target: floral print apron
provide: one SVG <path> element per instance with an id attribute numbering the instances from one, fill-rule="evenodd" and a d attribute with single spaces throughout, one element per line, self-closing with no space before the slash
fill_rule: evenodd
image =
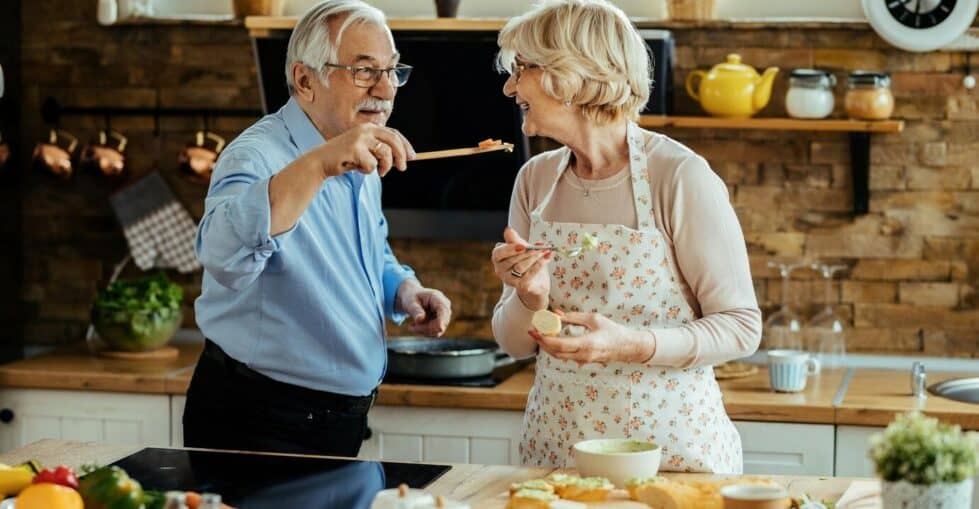
<path id="1" fill-rule="evenodd" d="M 741 474 L 742 456 L 740 436 L 724 410 L 721 392 L 710 366 L 682 369 L 634 363 L 592 363 L 581 365 L 540 352 L 537 357 L 536 375 L 523 421 L 523 437 L 520 447 L 522 464 L 562 467 L 573 466 L 573 445 L 581 440 L 597 438 L 631 438 L 656 442 L 663 448 L 661 470 Z M 618 224 L 582 224 L 543 221 L 542 215 L 569 163 L 570 151 L 564 156 L 550 191 L 531 214 L 530 241 L 575 246 L 586 232 L 598 238 L 599 247 L 572 258 L 556 255 L 552 262 L 550 306 L 568 311 L 600 313 L 623 325 L 645 329 L 676 327 L 697 318 L 681 293 L 678 271 L 669 258 L 667 242 L 655 225 L 645 151 L 646 134 L 632 122 L 627 129 L 633 202 L 636 208 L 639 228 L 635 230 Z"/>

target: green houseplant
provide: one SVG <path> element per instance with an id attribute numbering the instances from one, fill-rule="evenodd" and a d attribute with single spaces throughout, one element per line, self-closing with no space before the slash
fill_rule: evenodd
<path id="1" fill-rule="evenodd" d="M 114 350 L 137 352 L 151 350 L 161 347 L 171 339 L 181 325 L 182 315 L 183 289 L 160 272 L 154 275 L 132 280 L 119 280 L 110 284 L 98 294 L 92 309 L 92 322 L 101 339 Z"/>
<path id="2" fill-rule="evenodd" d="M 926 417 L 917 411 L 899 415 L 883 432 L 872 436 L 870 455 L 875 465 L 876 474 L 882 479 L 882 496 L 885 508 L 920 509 L 966 509 L 970 508 L 974 477 L 979 471 L 979 435 L 971 432 L 964 434 L 959 426 L 939 422 L 936 418 Z"/>

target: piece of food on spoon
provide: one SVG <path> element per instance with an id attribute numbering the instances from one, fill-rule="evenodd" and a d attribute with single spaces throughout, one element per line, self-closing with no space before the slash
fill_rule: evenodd
<path id="1" fill-rule="evenodd" d="M 595 249 L 599 246 L 599 242 L 597 237 L 588 233 L 584 233 L 582 237 L 581 246 L 583 251 L 590 251 Z"/>
<path id="2" fill-rule="evenodd" d="M 479 142 L 478 144 L 478 148 L 488 148 L 500 145 L 502 145 L 502 140 L 499 140 L 490 138 Z"/>

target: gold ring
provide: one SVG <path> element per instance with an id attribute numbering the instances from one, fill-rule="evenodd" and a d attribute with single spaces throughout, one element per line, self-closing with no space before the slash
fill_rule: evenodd
<path id="1" fill-rule="evenodd" d="M 375 152 L 382 148 L 383 143 L 380 141 L 378 141 L 376 145 L 373 147 L 372 152 Z"/>

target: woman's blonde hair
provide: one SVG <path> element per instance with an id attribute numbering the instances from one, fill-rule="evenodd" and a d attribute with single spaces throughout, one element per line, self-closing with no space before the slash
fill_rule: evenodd
<path id="1" fill-rule="evenodd" d="M 512 18 L 499 33 L 498 42 L 501 49 L 497 56 L 497 69 L 509 72 L 516 58 L 541 66 L 544 70 L 541 80 L 543 90 L 555 99 L 578 106 L 586 117 L 600 124 L 616 121 L 624 116 L 632 120 L 636 119 L 648 100 L 650 90 L 652 64 L 647 46 L 631 22 L 621 9 L 603 0 L 552 0 L 541 3 L 525 14 Z"/>

